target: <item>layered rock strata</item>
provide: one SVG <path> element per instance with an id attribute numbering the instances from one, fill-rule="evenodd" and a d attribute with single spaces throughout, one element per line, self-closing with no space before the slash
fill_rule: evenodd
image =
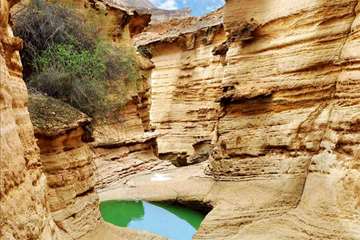
<path id="1" fill-rule="evenodd" d="M 77 239 L 94 229 L 96 225 L 100 223 L 100 212 L 98 208 L 99 200 L 94 188 L 95 182 L 93 154 L 89 146 L 86 142 L 91 139 L 91 133 L 87 130 L 89 129 L 90 119 L 84 114 L 64 103 L 55 99 L 37 94 L 31 94 L 29 104 L 29 109 L 40 151 L 40 156 L 43 169 L 47 179 L 47 187 L 46 192 L 49 205 L 49 210 L 59 230 L 61 239 Z"/>
<path id="2" fill-rule="evenodd" d="M 357 0 L 316 1 L 228 0 L 225 7 L 225 32 L 220 18 L 212 15 L 201 20 L 193 18 L 150 27 L 136 39 L 142 53 L 152 59 L 155 65 L 151 78 L 153 90 L 150 121 L 159 133 L 149 133 L 149 89 L 133 97 L 120 114 L 119 123 L 96 126 L 94 148 L 99 174 L 97 187 L 102 190 L 101 199 L 141 199 L 153 201 L 167 200 L 180 201 L 190 204 L 209 205 L 213 208 L 200 227 L 194 239 L 268 239 L 360 239 L 359 145 L 360 141 L 359 60 L 359 4 Z M 6 18 L 1 14 L 1 45 L 1 122 L 1 237 L 8 239 L 51 239 L 56 229 L 46 209 L 45 178 L 41 171 L 38 151 L 34 148 L 34 140 L 26 107 L 26 92 L 19 73 L 21 68 L 15 52 L 20 43 L 11 37 Z M 42 151 L 41 157 L 48 180 L 50 208 L 62 235 L 77 238 L 97 220 L 96 198 L 93 194 L 94 179 L 89 161 L 90 152 L 85 144 L 84 125 L 88 120 L 82 117 L 63 128 L 53 124 L 49 129 L 58 129 L 52 133 L 36 129 Z M 180 165 L 205 159 L 211 150 L 210 163 L 165 171 L 154 155 L 156 136 L 159 155 Z M 93 236 L 103 236 L 105 225 L 98 225 Z M 115 230 L 107 233 L 114 237 L 125 236 Z M 143 171 L 149 174 L 132 177 L 133 173 Z M 152 64 L 146 63 L 144 69 L 150 69 Z M 116 185 L 123 188 L 108 190 Z M 85 212 L 81 206 L 90 206 Z M 138 237 L 129 233 L 130 239 Z"/>
<path id="3" fill-rule="evenodd" d="M 130 80 L 126 79 L 126 73 L 112 81 L 115 90 L 110 89 L 107 98 L 115 101 L 122 102 L 121 107 L 115 109 L 104 117 L 103 113 L 95 113 L 92 123 L 87 127 L 92 133 L 93 143 L 91 143 L 91 148 L 94 154 L 96 173 L 96 188 L 99 190 L 113 185 L 122 180 L 122 176 L 146 169 L 152 169 L 162 162 L 158 161 L 154 154 L 156 147 L 154 143 L 155 136 L 151 131 L 149 116 L 151 90 L 148 79 L 149 71 L 153 68 L 153 64 L 149 60 L 144 58 L 137 54 L 132 42 L 131 36 L 136 34 L 149 24 L 151 16 L 148 11 L 136 11 L 132 6 L 138 7 L 140 3 L 147 5 L 146 2 L 108 1 L 88 0 L 74 1 L 62 0 L 62 2 L 67 3 L 71 2 L 72 6 L 86 19 L 90 16 L 99 18 L 102 24 L 99 30 L 99 34 L 101 38 L 107 40 L 124 51 L 127 58 L 133 58 L 137 65 L 139 72 L 137 72 L 139 78 Z M 123 83 L 135 84 L 129 81 L 136 81 L 135 87 Z M 122 87 L 125 90 L 119 91 Z"/>
<path id="4" fill-rule="evenodd" d="M 234 239 L 360 239 L 359 182 L 359 132 L 360 120 L 359 89 L 359 55 L 357 51 L 359 43 L 359 4 L 357 0 L 327 1 L 268 1 L 228 0 L 225 7 L 225 28 L 228 33 L 228 38 L 225 73 L 222 83 L 223 94 L 221 99 L 222 113 L 216 128 L 216 147 L 213 152 L 210 167 L 211 173 L 221 179 L 236 181 L 253 182 L 266 178 L 268 182 L 278 179 L 293 179 L 302 190 L 295 193 L 299 201 L 291 202 L 289 206 L 296 204 L 293 210 L 270 219 L 265 215 L 258 220 L 253 221 L 265 211 L 276 210 L 274 205 L 255 207 L 250 216 L 242 219 L 248 223 L 254 222 L 240 229 Z M 240 192 L 245 195 L 251 194 L 254 188 Z M 260 199 L 254 199 L 254 207 Z M 284 201 L 276 204 L 285 206 Z M 207 235 L 200 239 L 209 239 Z M 244 213 L 250 210 L 244 208 Z"/>
<path id="5" fill-rule="evenodd" d="M 209 204 L 215 207 L 206 217 L 194 239 L 360 239 L 359 210 L 359 141 L 358 136 L 360 111 L 358 91 L 358 23 L 359 1 L 305 1 L 295 2 L 228 0 L 224 9 L 227 40 L 212 48 L 212 52 L 224 63 L 218 99 L 218 112 L 211 135 L 214 146 L 208 167 L 180 169 L 161 173 L 169 180 L 157 183 L 155 175 L 143 175 L 129 180 L 123 189 L 115 190 L 102 194 L 103 199 L 121 198 L 128 199 L 171 200 Z M 174 122 L 177 108 L 172 103 L 187 96 L 185 91 L 181 91 L 181 96 L 173 94 L 178 73 L 184 70 L 175 62 L 181 54 L 177 47 L 180 35 L 173 21 L 172 31 L 167 31 L 166 25 L 153 26 L 138 38 L 137 44 L 146 47 L 144 52 L 154 60 L 155 68 L 152 74 L 153 94 L 152 98 L 151 121 L 161 134 L 158 139 L 159 156 L 169 156 L 164 149 L 171 149 L 175 152 L 182 147 L 182 142 L 192 142 L 179 137 L 185 131 L 175 131 Z M 196 40 L 183 34 L 182 48 L 193 48 Z M 187 115 L 180 111 L 183 115 L 177 119 L 186 119 Z M 186 85 L 188 74 L 181 83 Z M 164 121 L 152 121 L 163 117 Z M 159 191 L 153 192 L 154 184 Z M 173 158 L 178 159 L 182 151 Z M 210 177 L 205 176 L 202 171 L 208 173 Z"/>
<path id="6" fill-rule="evenodd" d="M 41 170 L 41 166 L 38 149 L 33 133 L 32 127 L 26 108 L 21 107 L 27 100 L 26 88 L 19 78 L 7 76 L 6 68 L 2 65 L 1 79 L 2 95 L 3 96 L 2 107 L 3 111 L 1 115 L 2 124 L 1 138 L 1 207 L 0 239 L 52 239 L 52 232 L 50 228 L 51 219 L 47 211 L 47 201 L 45 195 L 46 183 L 46 179 Z M 19 104 L 17 107 L 12 106 L 14 100 Z M 10 93 L 16 93 L 14 99 Z M 15 121 L 21 122 L 21 125 L 17 125 Z M 1 58 L 2 64 L 4 63 Z"/>
<path id="7" fill-rule="evenodd" d="M 93 127 L 94 143 L 91 145 L 95 155 L 96 173 L 97 182 L 96 187 L 98 191 L 115 186 L 124 181 L 127 177 L 142 171 L 152 171 L 157 169 L 168 168 L 170 165 L 161 161 L 156 157 L 157 148 L 155 139 L 159 135 L 152 131 L 149 118 L 150 98 L 150 89 L 146 72 L 141 81 L 139 81 L 142 86 L 141 88 L 116 115 L 116 118 L 107 122 L 96 122 Z M 153 64 L 149 64 L 147 60 L 139 57 L 139 61 L 145 73 Z"/>
<path id="8" fill-rule="evenodd" d="M 151 15 L 151 22 L 153 23 L 164 22 L 168 21 L 172 19 L 181 19 L 189 17 L 191 14 L 191 9 L 187 9 L 171 10 L 160 9 L 155 6 L 151 1 L 145 0 L 103 0 L 106 4 L 120 8 L 129 12 L 147 13 Z"/>
<path id="9" fill-rule="evenodd" d="M 152 88 L 150 118 L 151 124 L 160 135 L 157 139 L 159 158 L 170 160 L 177 165 L 184 165 L 195 162 L 206 160 L 211 146 L 212 133 L 218 117 L 217 112 L 219 105 L 216 101 L 221 95 L 220 85 L 223 74 L 222 56 L 212 56 L 212 49 L 226 39 L 223 29 L 221 11 L 201 19 L 191 18 L 179 21 L 174 20 L 163 24 L 154 24 L 147 28 L 144 33 L 136 36 L 136 44 L 153 62 L 155 66 L 151 74 L 151 84 Z"/>
<path id="10" fill-rule="evenodd" d="M 156 144 L 155 140 L 157 135 L 150 133 L 145 133 L 142 138 L 138 138 L 116 141 L 108 141 L 100 143 L 96 143 L 92 144 L 95 155 L 96 170 L 96 188 L 98 192 L 121 186 L 129 178 L 139 173 L 151 172 L 171 168 L 171 164 L 160 160 L 156 156 Z"/>
<path id="11" fill-rule="evenodd" d="M 8 22 L 9 9 L 15 2 L 1 0 L 0 5 L 0 76 L 1 83 L 0 90 L 1 96 L 0 100 L 1 140 L 0 151 L 1 155 L 0 162 L 0 239 L 41 239 L 45 240 L 58 239 L 98 239 L 104 236 L 109 239 L 163 239 L 152 234 L 130 231 L 106 224 L 100 221 L 100 215 L 98 207 L 98 197 L 94 190 L 95 181 L 94 174 L 93 154 L 86 142 L 93 140 L 91 134 L 90 119 L 80 112 L 57 100 L 37 94 L 31 94 L 29 105 L 41 155 L 34 136 L 34 129 L 29 117 L 27 89 L 22 79 L 22 68 L 18 51 L 22 44 L 21 40 L 14 37 Z M 147 114 L 137 114 L 144 129 L 149 129 Z M 139 108 L 146 109 L 146 105 L 139 104 Z"/>
<path id="12" fill-rule="evenodd" d="M 53 239 L 54 231 L 54 225 L 47 211 L 47 203 L 45 195 L 46 181 L 45 177 L 41 170 L 41 165 L 38 146 L 37 148 L 32 125 L 27 108 L 27 90 L 25 84 L 21 78 L 22 74 L 21 72 L 22 68 L 18 52 L 21 47 L 21 40 L 13 36 L 11 28 L 9 25 L 9 9 L 16 1 L 10 1 L 0 0 L 0 83 L 0 121 L 1 125 L 0 136 L 1 141 L 0 148 L 0 239 L 8 240 L 13 239 Z"/>
<path id="13" fill-rule="evenodd" d="M 105 119 L 105 121 L 101 120 L 95 122 L 93 128 L 93 133 L 95 140 L 95 146 L 102 146 L 114 144 L 121 142 L 133 141 L 138 138 L 140 142 L 144 137 L 145 132 L 151 132 L 149 117 L 149 112 L 150 104 L 149 100 L 150 92 L 150 88 L 147 82 L 147 78 L 143 76 L 143 79 L 139 81 L 142 86 L 142 89 L 135 93 L 133 95 L 121 109 L 117 109 L 112 119 Z"/>
<path id="14" fill-rule="evenodd" d="M 109 19 L 107 28 L 102 32 L 111 37 L 113 44 L 126 47 L 130 57 L 134 58 L 139 70 L 136 82 L 137 87 L 127 93 L 126 102 L 121 108 L 115 109 L 110 118 L 104 119 L 96 116 L 92 126 L 94 141 L 91 145 L 94 153 L 96 169 L 96 189 L 99 191 L 115 186 L 126 180 L 127 177 L 142 171 L 152 171 L 157 169 L 168 168 L 169 164 L 159 161 L 155 155 L 156 151 L 156 144 L 155 139 L 157 135 L 152 132 L 149 115 L 151 102 L 151 88 L 149 82 L 149 77 L 150 71 L 154 66 L 149 60 L 136 53 L 131 37 L 141 31 L 150 21 L 150 16 L 148 11 L 140 11 L 138 2 L 114 1 L 90 1 L 86 3 L 93 8 L 106 11 L 106 17 Z M 105 5 L 99 8 L 100 3 Z M 127 81 L 125 78 L 118 81 Z M 115 99 L 118 96 L 113 94 Z"/>

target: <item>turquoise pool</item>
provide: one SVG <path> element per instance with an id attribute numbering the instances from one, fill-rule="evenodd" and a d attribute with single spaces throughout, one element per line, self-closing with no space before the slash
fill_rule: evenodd
<path id="1" fill-rule="evenodd" d="M 191 240 L 193 235 L 195 234 L 205 216 L 204 214 L 183 206 L 164 203 L 152 203 L 141 201 L 108 201 L 100 203 L 100 207 L 101 213 L 104 220 L 118 226 L 123 227 L 151 232 L 168 238 L 172 240 Z"/>

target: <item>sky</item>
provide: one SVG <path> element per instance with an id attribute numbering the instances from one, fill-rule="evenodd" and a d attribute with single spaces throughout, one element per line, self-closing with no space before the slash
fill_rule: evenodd
<path id="1" fill-rule="evenodd" d="M 196 16 L 201 16 L 206 14 L 224 5 L 224 0 L 150 0 L 153 4 L 159 8 L 161 8 L 171 10 L 183 8 L 187 7 L 192 9 L 192 14 Z"/>

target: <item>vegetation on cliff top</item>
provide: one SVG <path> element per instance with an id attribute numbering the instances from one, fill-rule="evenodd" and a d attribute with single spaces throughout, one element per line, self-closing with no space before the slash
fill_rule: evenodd
<path id="1" fill-rule="evenodd" d="M 106 40 L 100 38 L 97 34 L 99 26 L 89 23 L 86 18 L 68 7 L 55 3 L 48 3 L 43 0 L 34 0 L 30 5 L 18 13 L 15 17 L 14 33 L 24 39 L 24 48 L 21 53 L 24 70 L 24 76 L 28 86 L 48 95 L 61 100 L 67 103 L 91 116 L 104 116 L 125 105 L 131 93 L 137 90 L 138 86 L 137 82 L 140 78 L 139 73 L 139 68 L 134 55 L 131 50 L 114 46 Z"/>
<path id="2" fill-rule="evenodd" d="M 56 136 L 59 132 L 64 131 L 71 128 L 75 128 L 82 124 L 90 121 L 89 117 L 83 113 L 76 109 L 61 101 L 51 97 L 45 96 L 35 91 L 31 91 L 29 95 L 29 111 L 32 122 L 36 133 L 40 133 L 43 135 L 52 136 Z"/>

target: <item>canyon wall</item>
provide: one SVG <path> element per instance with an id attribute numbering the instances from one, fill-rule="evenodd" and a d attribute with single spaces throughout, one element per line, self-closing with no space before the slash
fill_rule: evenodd
<path id="1" fill-rule="evenodd" d="M 29 101 L 26 86 L 22 79 L 22 67 L 18 51 L 22 46 L 21 39 L 14 37 L 9 24 L 9 8 L 16 2 L 0 1 L 0 64 L 1 96 L 0 100 L 1 140 L 0 151 L 1 155 L 0 164 L 0 239 L 41 239 L 45 240 L 58 239 L 64 240 L 77 239 L 99 239 L 104 236 L 109 239 L 163 239 L 152 234 L 121 229 L 102 222 L 99 209 L 99 201 L 95 189 L 95 173 L 94 154 L 88 142 L 94 140 L 92 128 L 90 124 L 91 119 L 81 112 L 58 100 L 32 92 Z M 127 127 L 134 125 L 136 129 L 141 129 L 141 142 L 145 147 L 134 147 L 133 151 L 140 149 L 152 147 L 152 143 L 147 146 L 147 141 L 154 136 L 144 137 L 144 131 L 150 130 L 147 97 L 149 87 L 144 83 L 139 93 L 131 99 L 123 111 L 125 122 L 130 122 Z M 119 33 L 116 29 L 124 27 L 137 31 L 145 21 L 136 17 L 129 19 L 125 12 L 120 12 L 114 16 L 116 23 L 104 27 L 116 27 L 108 36 L 117 37 Z M 98 143 L 108 145 L 102 141 L 101 136 L 96 135 L 94 148 Z M 144 60 L 142 68 L 152 67 Z M 14 12 L 20 9 L 25 5 L 18 5 Z M 113 141 L 111 133 L 107 138 Z M 125 135 L 128 144 L 131 140 L 127 139 L 129 135 Z M 122 134 L 112 134 L 116 136 L 125 136 Z M 82 1 L 79 6 L 85 6 Z M 144 170 L 140 166 L 138 171 Z M 123 124 L 122 120 L 119 125 Z"/>
<path id="2" fill-rule="evenodd" d="M 151 131 L 149 118 L 150 98 L 150 89 L 147 76 L 143 78 L 140 82 L 143 86 L 141 91 L 137 92 L 127 103 L 121 110 L 116 113 L 116 119 L 106 123 L 96 123 L 93 128 L 95 141 L 92 144 L 92 148 L 95 155 L 96 173 L 96 190 L 102 191 L 122 183 L 128 177 L 140 172 L 150 171 L 155 168 L 160 169 L 169 165 L 165 162 L 159 161 L 155 155 L 157 147 L 155 141 L 157 134 Z"/>
<path id="3" fill-rule="evenodd" d="M 150 104 L 150 86 L 148 80 L 148 71 L 152 68 L 152 64 L 146 59 L 139 56 L 138 61 L 142 69 L 142 79 L 139 80 L 140 90 L 134 94 L 124 107 L 116 113 L 116 118 L 107 122 L 97 122 L 94 126 L 94 143 L 92 143 L 92 147 L 95 154 L 96 172 L 97 183 L 96 187 L 98 192 L 122 183 L 128 177 L 140 172 L 150 171 L 153 169 L 160 169 L 168 166 L 169 164 L 158 160 L 155 155 L 157 150 L 156 141 L 157 134 L 152 131 L 150 124 L 149 114 Z"/>
<path id="4" fill-rule="evenodd" d="M 29 103 L 27 90 L 22 78 L 22 68 L 18 51 L 22 45 L 22 41 L 14 37 L 8 24 L 9 20 L 8 16 L 10 8 L 7 1 L 1 1 L 1 30 L 0 34 L 1 46 L 1 130 L 1 190 L 0 239 L 77 239 L 96 229 L 101 229 L 102 233 L 109 234 L 114 231 L 114 239 L 116 234 L 125 234 L 102 224 L 98 207 L 99 201 L 95 189 L 95 173 L 94 154 L 87 142 L 93 140 L 92 131 L 89 118 L 73 108 L 57 100 L 35 93 L 31 94 Z M 147 107 L 145 98 L 149 88 L 142 85 L 143 91 L 133 98 L 125 109 L 123 118 L 131 124 L 126 125 L 129 129 L 134 130 L 129 126 L 135 121 L 136 128 L 141 128 L 141 137 L 145 130 L 149 128 L 148 114 L 139 112 Z M 116 20 L 115 24 L 105 26 L 112 29 L 110 37 L 116 37 L 122 22 L 127 29 L 131 29 L 130 25 L 137 29 L 142 22 L 133 23 L 126 17 L 126 13 L 120 11 L 109 17 Z M 19 4 L 14 11 L 24 6 Z M 27 108 L 29 104 L 31 119 Z M 112 139 L 110 134 L 107 139 Z"/>
<path id="5" fill-rule="evenodd" d="M 99 200 L 94 188 L 95 184 L 95 170 L 93 154 L 87 141 L 92 140 L 91 135 L 88 131 L 90 123 L 90 119 L 84 114 L 64 103 L 58 100 L 38 94 L 31 94 L 29 100 L 29 110 L 35 131 L 35 136 L 38 140 L 38 145 L 40 149 L 40 158 L 47 181 L 46 196 L 49 206 L 49 210 L 55 223 L 59 229 L 59 238 L 64 240 L 69 239 L 78 239 L 94 229 L 100 222 Z"/>
<path id="6" fill-rule="evenodd" d="M 6 1 L 1 1 L 1 39 L 1 150 L 1 212 L 0 239 L 12 239 L 76 239 L 95 229 L 96 225 L 100 223 L 100 213 L 98 207 L 98 198 L 94 190 L 94 168 L 92 162 L 93 155 L 89 147 L 81 140 L 85 133 L 82 129 L 82 124 L 90 120 L 59 101 L 38 95 L 31 95 L 29 103 L 27 90 L 22 78 L 22 68 L 18 50 L 22 47 L 22 42 L 19 38 L 13 37 L 11 29 L 8 23 L 8 12 L 10 7 Z M 30 116 L 27 106 L 30 105 Z"/>
<path id="7" fill-rule="evenodd" d="M 206 160 L 211 146 L 212 133 L 217 119 L 217 111 L 220 105 L 216 101 L 221 93 L 220 85 L 223 74 L 223 67 L 220 56 L 212 56 L 212 49 L 226 39 L 222 24 L 222 13 L 218 12 L 200 19 L 193 18 L 152 25 L 146 29 L 144 33 L 136 36 L 136 44 L 147 52 L 155 66 L 151 74 L 151 84 L 152 88 L 150 118 L 151 124 L 159 134 L 157 138 L 158 154 L 161 159 L 171 160 L 174 164 L 179 166 Z"/>
<path id="8" fill-rule="evenodd" d="M 221 85 L 223 92 L 221 99 L 221 114 L 216 127 L 216 146 L 212 154 L 209 167 L 212 174 L 219 179 L 235 181 L 254 182 L 264 179 L 269 182 L 278 179 L 293 179 L 299 187 L 295 197 L 300 201 L 289 202 L 285 199 L 272 206 L 260 205 L 264 200 L 260 193 L 253 201 L 253 210 L 251 214 L 248 209 L 244 209 L 242 218 L 248 225 L 238 228 L 239 232 L 229 239 L 360 239 L 360 184 L 359 152 L 360 134 L 360 110 L 359 37 L 359 5 L 357 0 L 321 1 L 298 1 L 230 0 L 226 2 L 224 24 L 229 39 L 222 45 L 227 53 L 224 75 Z M 260 214 L 287 203 L 295 208 L 277 217 L 264 215 L 260 219 L 256 219 Z M 254 188 L 240 192 L 245 196 L 257 190 Z M 285 187 L 280 185 L 278 191 Z"/>
<path id="9" fill-rule="evenodd" d="M 22 68 L 18 51 L 21 47 L 23 41 L 13 36 L 12 31 L 9 25 L 9 8 L 15 3 L 12 1 L 0 0 L 0 7 L 0 107 L 1 138 L 0 152 L 0 238 L 5 240 L 9 239 L 39 239 L 48 240 L 53 239 L 55 228 L 47 209 L 47 202 L 45 194 L 46 184 L 46 179 L 41 169 L 40 157 L 27 107 L 28 96 L 26 86 L 22 79 Z"/>
<path id="10" fill-rule="evenodd" d="M 27 94 L 25 85 L 21 78 L 21 65 L 17 51 L 21 46 L 21 40 L 13 37 L 8 21 L 9 2 L 0 0 L 0 106 L 1 135 L 0 184 L 0 239 L 77 239 L 96 227 L 96 236 L 102 236 L 109 228 L 102 230 L 95 188 L 99 192 L 117 187 L 134 174 L 169 168 L 167 161 L 158 161 L 156 154 L 180 166 L 210 159 L 206 164 L 176 169 L 180 174 L 168 175 L 169 182 L 151 183 L 152 175 L 139 177 L 147 188 L 135 189 L 136 178 L 118 191 L 141 196 L 148 194 L 155 199 L 170 198 L 165 193 L 170 192 L 174 200 L 210 204 L 214 207 L 206 217 L 194 239 L 212 240 L 325 239 L 360 239 L 360 81 L 359 17 L 360 5 L 358 0 L 304 0 L 300 1 L 250 0 L 228 0 L 224 9 L 202 18 L 190 18 L 149 26 L 145 32 L 135 37 L 136 44 L 143 55 L 151 59 L 153 63 L 141 56 L 137 56 L 141 71 L 140 90 L 130 96 L 128 101 L 117 114 L 116 121 L 96 122 L 92 129 L 90 119 L 78 111 L 43 96 L 32 95 L 30 104 L 40 151 L 37 146 L 27 107 Z M 97 1 L 87 1 L 79 5 L 107 11 L 109 19 L 105 31 L 115 44 L 123 44 L 132 48 L 131 37 L 142 30 L 150 21 L 149 16 L 134 14 L 130 19 L 126 12 L 111 5 L 102 5 Z M 116 237 L 125 236 L 115 230 Z M 95 239 L 87 234 L 86 239 Z"/>
<path id="11" fill-rule="evenodd" d="M 157 8 L 151 1 L 145 0 L 102 0 L 107 4 L 119 8 L 128 12 L 133 12 L 135 11 L 141 13 L 146 13 L 151 14 L 151 21 L 152 23 L 168 21 L 172 19 L 179 19 L 186 18 L 191 16 L 191 9 L 186 8 L 184 9 L 171 10 L 161 9 Z"/>
<path id="12" fill-rule="evenodd" d="M 152 106 L 150 112 L 150 122 L 159 134 L 157 141 L 159 158 L 171 160 L 178 165 L 190 164 L 196 154 L 197 143 L 211 143 L 206 152 L 211 152 L 209 164 L 205 171 L 216 180 L 204 201 L 221 196 L 223 200 L 217 202 L 200 227 L 194 239 L 360 239 L 359 182 L 359 141 L 360 112 L 359 99 L 359 55 L 356 51 L 359 45 L 359 4 L 356 0 L 322 1 L 272 1 L 228 0 L 224 9 L 224 23 L 226 35 L 221 31 L 211 31 L 216 24 L 211 27 L 196 27 L 209 23 L 204 19 L 183 20 L 183 24 L 175 21 L 150 26 L 144 32 L 136 37 L 136 43 L 155 64 L 151 77 L 152 87 Z M 187 198 L 179 189 L 177 199 Z M 208 45 L 202 37 L 213 39 Z"/>
<path id="13" fill-rule="evenodd" d="M 114 80 L 114 88 L 122 88 L 122 91 L 110 91 L 107 97 L 116 101 L 121 98 L 123 102 L 119 107 L 115 109 L 107 116 L 101 116 L 102 113 L 95 114 L 91 127 L 94 140 L 91 144 L 91 148 L 94 153 L 96 172 L 96 187 L 97 191 L 102 191 L 120 184 L 128 177 L 139 172 L 144 172 L 165 167 L 170 164 L 159 161 L 155 155 L 156 149 L 156 144 L 155 142 L 156 134 L 152 132 L 149 115 L 151 102 L 150 96 L 151 90 L 149 79 L 150 71 L 154 66 L 150 61 L 137 53 L 131 37 L 140 32 L 150 23 L 150 14 L 146 11 L 133 11 L 130 5 L 138 3 L 103 1 L 97 1 L 87 0 L 77 6 L 80 11 L 85 13 L 89 11 L 88 7 L 97 10 L 97 14 L 102 15 L 104 19 L 104 25 L 101 29 L 102 38 L 107 39 L 112 42 L 113 45 L 118 47 L 125 52 L 124 60 L 129 61 L 137 67 L 136 80 L 133 75 L 131 80 L 124 72 L 118 79 Z M 131 86 L 135 83 L 136 87 Z"/>

